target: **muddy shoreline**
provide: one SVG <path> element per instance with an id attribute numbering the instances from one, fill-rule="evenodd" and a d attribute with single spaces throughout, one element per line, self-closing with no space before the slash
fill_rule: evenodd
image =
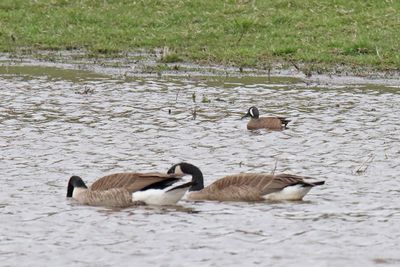
<path id="1" fill-rule="evenodd" d="M 303 64 L 291 62 L 281 63 L 275 63 L 263 69 L 251 68 L 242 68 L 230 66 L 212 65 L 206 65 L 184 62 L 164 63 L 160 61 L 163 55 L 163 50 L 156 50 L 151 52 L 142 50 L 135 53 L 123 53 L 110 56 L 94 57 L 83 51 L 42 51 L 14 53 L 0 53 L 0 67 L 6 67 L 31 66 L 55 68 L 67 70 L 80 70 L 90 72 L 99 75 L 111 76 L 115 78 L 146 77 L 232 77 L 240 78 L 245 77 L 264 77 L 269 80 L 272 77 L 288 77 L 296 79 L 308 86 L 321 86 L 355 84 L 376 84 L 399 87 L 400 71 L 395 70 L 381 71 L 372 70 L 371 68 L 353 67 L 342 65 L 336 65 L 328 68 L 315 70 L 312 66 L 307 66 Z"/>

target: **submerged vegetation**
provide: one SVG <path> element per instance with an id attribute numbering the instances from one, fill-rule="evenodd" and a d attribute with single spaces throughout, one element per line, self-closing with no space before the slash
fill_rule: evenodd
<path id="1" fill-rule="evenodd" d="M 0 51 L 13 53 L 32 52 L 39 50 L 87 50 L 91 56 L 106 54 L 111 55 L 120 51 L 132 52 L 138 49 L 163 49 L 167 46 L 169 53 L 159 60 L 166 63 L 184 61 L 192 61 L 202 63 L 217 63 L 242 67 L 250 66 L 267 69 L 275 62 L 304 63 L 311 65 L 329 66 L 340 65 L 374 67 L 381 70 L 400 68 L 400 32 L 397 27 L 400 23 L 400 2 L 392 0 L 373 0 L 367 1 L 345 0 L 279 0 L 263 1 L 249 0 L 201 1 L 179 0 L 164 1 L 156 0 L 120 1 L 70 0 L 1 0 L 0 5 Z"/>

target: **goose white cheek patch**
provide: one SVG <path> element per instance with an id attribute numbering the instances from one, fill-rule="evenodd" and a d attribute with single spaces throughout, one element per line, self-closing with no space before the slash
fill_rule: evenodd
<path id="1" fill-rule="evenodd" d="M 76 199 L 77 198 L 78 198 L 81 193 L 87 190 L 86 188 L 81 188 L 75 187 L 73 190 L 72 198 Z"/>
<path id="2" fill-rule="evenodd" d="M 184 174 L 182 170 L 181 169 L 180 165 L 178 165 L 177 167 L 176 165 L 175 172 L 174 173 L 178 175 L 182 175 L 183 177 Z"/>

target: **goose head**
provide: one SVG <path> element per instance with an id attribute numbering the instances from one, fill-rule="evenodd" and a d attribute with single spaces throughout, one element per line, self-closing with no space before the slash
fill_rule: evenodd
<path id="1" fill-rule="evenodd" d="M 181 176 L 187 175 L 191 175 L 192 177 L 192 181 L 193 185 L 190 187 L 189 191 L 198 191 L 204 188 L 204 184 L 203 175 L 200 169 L 192 164 L 184 162 L 182 162 L 172 166 L 167 172 L 169 174 L 175 174 Z"/>
<path id="2" fill-rule="evenodd" d="M 73 197 L 73 192 L 75 188 L 82 188 L 87 189 L 87 187 L 83 181 L 79 176 L 73 176 L 69 179 L 67 193 L 66 197 Z"/>

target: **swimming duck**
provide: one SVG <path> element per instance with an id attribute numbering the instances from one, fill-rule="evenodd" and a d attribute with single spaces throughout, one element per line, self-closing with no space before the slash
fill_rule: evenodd
<path id="1" fill-rule="evenodd" d="M 267 117 L 259 117 L 259 110 L 254 106 L 253 106 L 248 109 L 248 112 L 241 118 L 243 119 L 247 117 L 251 118 L 247 125 L 247 129 L 249 130 L 264 129 L 262 128 L 273 130 L 282 130 L 286 128 L 287 128 L 287 124 L 291 121 L 284 117 L 271 116 Z"/>

